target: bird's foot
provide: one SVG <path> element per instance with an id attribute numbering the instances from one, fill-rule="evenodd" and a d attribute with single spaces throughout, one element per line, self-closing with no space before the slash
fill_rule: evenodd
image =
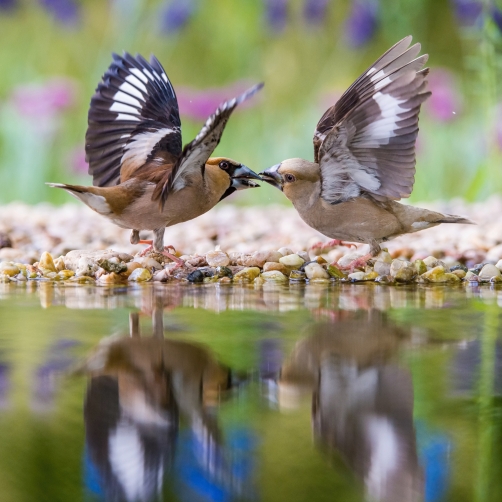
<path id="1" fill-rule="evenodd" d="M 334 239 L 325 243 L 319 242 L 311 246 L 310 250 L 318 250 L 323 251 L 325 250 L 334 248 L 336 246 L 344 246 L 349 248 L 349 250 L 352 246 L 356 249 L 356 245 L 352 243 L 348 243 L 338 239 Z"/>
<path id="2" fill-rule="evenodd" d="M 175 256 L 176 250 L 172 245 L 164 246 L 164 251 L 160 253 L 168 258 L 177 264 L 175 268 L 177 268 L 184 265 L 184 261 L 179 258 Z M 138 244 L 148 244 L 148 247 L 143 250 L 139 255 L 144 256 L 150 252 L 154 250 L 153 245 L 153 240 L 140 240 Z M 172 253 L 170 251 L 171 249 Z"/>
<path id="3" fill-rule="evenodd" d="M 368 261 L 374 257 L 372 253 L 367 254 L 359 257 L 348 264 L 344 266 L 340 266 L 335 263 L 336 266 L 342 270 L 350 270 L 350 273 L 353 273 L 355 268 L 364 268 L 367 264 Z"/>

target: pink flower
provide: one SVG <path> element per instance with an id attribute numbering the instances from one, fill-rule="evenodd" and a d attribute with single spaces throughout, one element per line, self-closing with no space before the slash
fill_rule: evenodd
<path id="1" fill-rule="evenodd" d="M 20 114 L 26 117 L 37 119 L 49 118 L 70 107 L 75 103 L 76 93 L 76 84 L 71 79 L 60 77 L 56 77 L 48 80 L 40 84 L 27 84 L 19 86 L 14 90 L 11 99 L 15 107 Z"/>
<path id="2" fill-rule="evenodd" d="M 88 164 L 85 158 L 85 152 L 84 145 L 76 147 L 71 151 L 69 152 L 68 159 L 68 165 L 70 165 L 72 170 L 75 174 L 82 175 L 88 174 Z"/>
<path id="3" fill-rule="evenodd" d="M 429 85 L 429 89 L 432 93 L 431 97 L 424 103 L 424 110 L 433 118 L 441 122 L 447 122 L 455 119 L 461 112 L 463 107 L 462 99 L 455 76 L 449 70 L 443 69 L 434 69 L 428 77 Z"/>
<path id="4" fill-rule="evenodd" d="M 245 81 L 240 81 L 225 87 L 218 87 L 199 90 L 186 86 L 178 86 L 176 90 L 177 97 L 180 110 L 180 114 L 194 120 L 206 120 L 217 108 L 222 103 L 226 100 L 234 98 L 253 85 Z M 238 108 L 243 108 L 253 106 L 256 102 L 255 98 L 241 104 Z"/>

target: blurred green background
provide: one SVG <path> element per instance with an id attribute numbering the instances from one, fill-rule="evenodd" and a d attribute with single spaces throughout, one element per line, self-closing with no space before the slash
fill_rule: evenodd
<path id="1" fill-rule="evenodd" d="M 177 92 L 182 116 L 184 143 L 190 141 L 219 102 L 234 95 L 256 81 L 266 82 L 261 95 L 232 117 L 216 153 L 235 158 L 258 171 L 289 157 L 313 158 L 312 133 L 323 111 L 333 104 L 347 86 L 387 48 L 410 33 L 430 55 L 432 98 L 425 104 L 421 115 L 416 182 L 412 200 L 463 198 L 476 201 L 502 191 L 502 107 L 499 103 L 498 81 L 502 65 L 502 8 L 491 0 L 81 0 L 0 0 L 0 199 L 0 203 L 18 200 L 33 203 L 42 201 L 67 202 L 70 198 L 63 192 L 46 188 L 44 181 L 91 184 L 84 158 L 84 141 L 90 97 L 111 60 L 111 53 L 126 51 L 159 57 Z M 229 202 L 246 203 L 287 202 L 279 192 L 268 186 L 234 195 Z"/>

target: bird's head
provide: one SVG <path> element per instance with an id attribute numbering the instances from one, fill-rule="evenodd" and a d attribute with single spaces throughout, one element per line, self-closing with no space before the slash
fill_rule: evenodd
<path id="1" fill-rule="evenodd" d="M 266 182 L 282 191 L 292 201 L 300 195 L 305 195 L 305 193 L 311 193 L 311 184 L 320 181 L 319 165 L 299 158 L 283 160 L 280 164 L 275 165 L 260 173 L 261 179 Z"/>
<path id="2" fill-rule="evenodd" d="M 246 166 L 234 160 L 223 157 L 209 158 L 205 166 L 208 173 L 216 184 L 220 185 L 224 192 L 221 200 L 235 191 L 261 186 L 253 180 L 262 180 L 259 176 Z"/>

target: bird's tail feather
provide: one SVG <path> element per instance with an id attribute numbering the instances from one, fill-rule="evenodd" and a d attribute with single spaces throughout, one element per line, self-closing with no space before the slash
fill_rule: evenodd
<path id="1" fill-rule="evenodd" d="M 434 222 L 441 223 L 449 223 L 468 224 L 476 224 L 476 223 L 466 218 L 460 216 L 454 215 L 441 215 L 443 216 L 439 219 Z"/>

